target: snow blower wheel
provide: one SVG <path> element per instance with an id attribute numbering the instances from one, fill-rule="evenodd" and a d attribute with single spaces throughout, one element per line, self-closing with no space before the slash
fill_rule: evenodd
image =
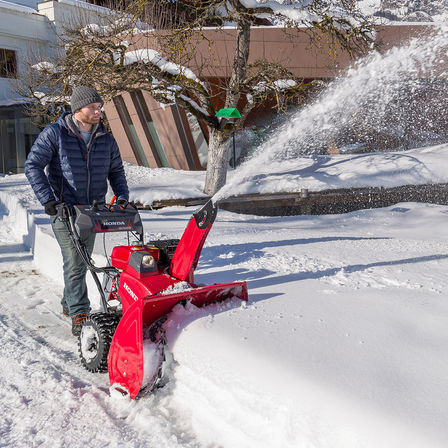
<path id="1" fill-rule="evenodd" d="M 114 314 L 108 313 L 95 313 L 89 315 L 83 323 L 79 339 L 79 352 L 82 365 L 90 372 L 108 372 L 108 356 L 110 345 L 118 323 L 118 319 Z"/>

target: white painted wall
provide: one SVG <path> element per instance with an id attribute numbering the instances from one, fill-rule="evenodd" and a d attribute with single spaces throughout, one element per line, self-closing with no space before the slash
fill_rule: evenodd
<path id="1" fill-rule="evenodd" d="M 57 36 L 66 25 L 76 23 L 96 23 L 101 15 L 106 16 L 110 14 L 110 10 L 75 0 L 46 1 L 38 3 L 37 0 L 12 0 L 8 1 L 0 0 L 0 47 L 17 51 L 17 56 L 19 75 L 26 67 L 26 61 L 33 61 L 45 60 L 54 50 Z M 21 101 L 19 96 L 14 91 L 15 80 L 0 78 L 0 106 L 10 105 Z"/>
<path id="2" fill-rule="evenodd" d="M 54 40 L 55 35 L 53 26 L 46 16 L 38 14 L 37 9 L 13 4 L 0 0 L 0 47 L 17 51 L 17 60 L 19 73 L 25 69 L 25 61 L 33 57 L 34 54 L 47 54 Z M 16 81 L 4 78 L 0 78 L 0 105 L 6 105 L 20 101 L 19 97 L 14 91 L 14 85 Z"/>

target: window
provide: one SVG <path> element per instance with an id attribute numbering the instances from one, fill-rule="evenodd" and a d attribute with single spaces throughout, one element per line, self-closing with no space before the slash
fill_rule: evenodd
<path id="1" fill-rule="evenodd" d="M 189 111 L 185 110 L 186 115 L 195 144 L 196 149 L 200 163 L 203 168 L 206 168 L 207 164 L 208 154 L 208 143 L 203 129 L 201 124 L 196 117 L 192 115 Z"/>
<path id="2" fill-rule="evenodd" d="M 128 139 L 138 164 L 141 166 L 150 167 L 147 159 L 143 148 L 130 115 L 123 99 L 121 96 L 116 96 L 113 100 L 115 106 L 126 133 Z"/>
<path id="3" fill-rule="evenodd" d="M 3 49 L 0 48 L 0 77 L 7 78 L 15 78 L 17 75 L 17 66 L 16 51 L 13 50 Z"/>
<path id="4" fill-rule="evenodd" d="M 6 107 L 0 107 L 0 173 L 22 173 L 24 169 L 25 160 L 34 141 L 41 131 L 33 122 L 34 120 L 27 116 L 25 111 L 22 106 L 8 106 Z"/>
<path id="5" fill-rule="evenodd" d="M 139 116 L 140 120 L 146 124 L 145 133 L 151 148 L 154 157 L 157 163 L 158 167 L 170 167 L 167 157 L 148 108 L 141 90 L 132 92 L 130 93 Z"/>

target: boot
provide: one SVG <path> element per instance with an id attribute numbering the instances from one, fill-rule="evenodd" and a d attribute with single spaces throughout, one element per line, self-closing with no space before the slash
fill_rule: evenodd
<path id="1" fill-rule="evenodd" d="M 81 332 L 81 328 L 84 321 L 88 316 L 88 313 L 81 312 L 72 317 L 72 333 L 74 336 L 78 336 Z"/>

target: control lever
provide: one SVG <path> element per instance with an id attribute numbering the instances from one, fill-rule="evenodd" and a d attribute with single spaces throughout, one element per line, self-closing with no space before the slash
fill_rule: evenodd
<path id="1" fill-rule="evenodd" d="M 90 206 L 90 211 L 94 212 L 98 212 L 98 200 L 95 199 L 93 202 L 91 208 Z"/>

